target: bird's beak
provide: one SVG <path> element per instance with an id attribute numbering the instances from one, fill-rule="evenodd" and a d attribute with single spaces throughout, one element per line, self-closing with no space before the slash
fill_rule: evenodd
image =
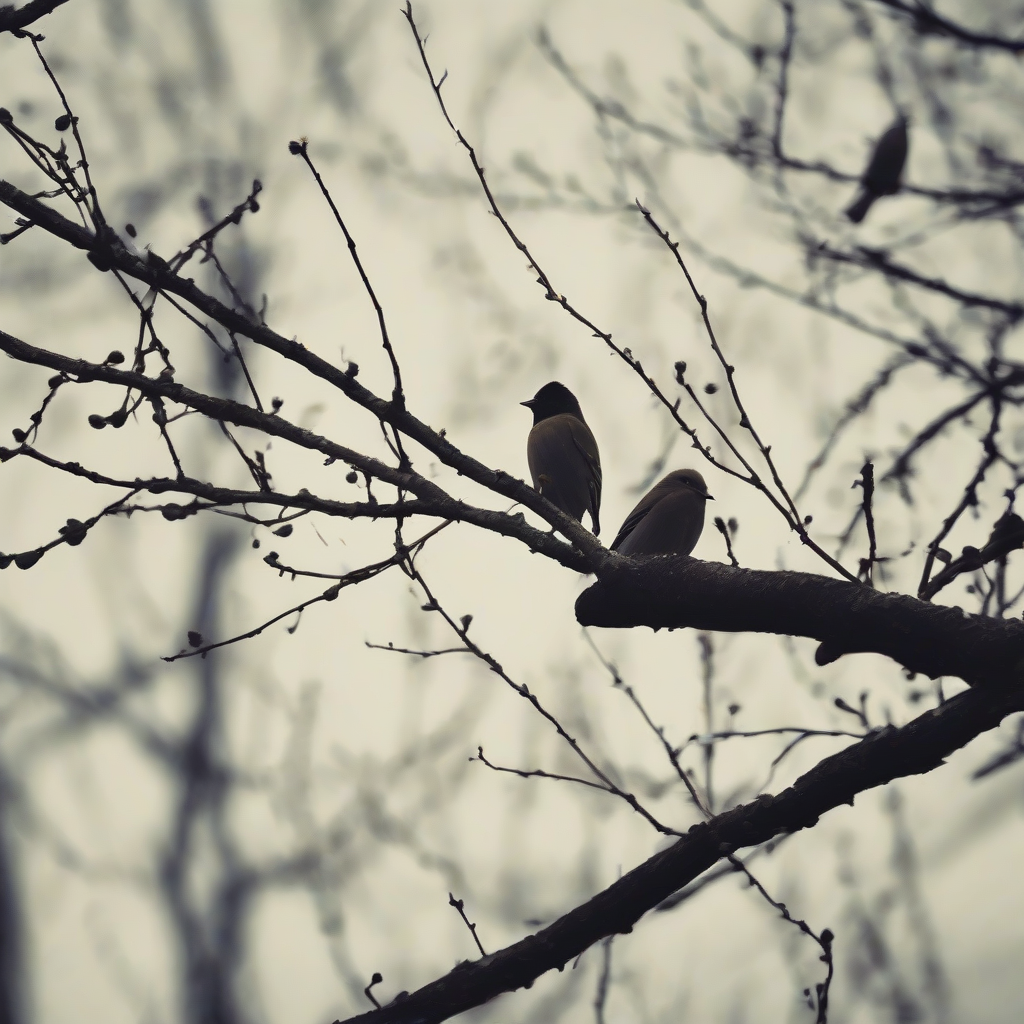
<path id="1" fill-rule="evenodd" d="M 534 401 L 533 399 L 524 401 L 519 404 L 528 408 L 532 408 Z"/>
<path id="2" fill-rule="evenodd" d="M 704 497 L 705 496 L 706 500 L 715 500 L 713 496 L 708 493 L 705 493 Z"/>

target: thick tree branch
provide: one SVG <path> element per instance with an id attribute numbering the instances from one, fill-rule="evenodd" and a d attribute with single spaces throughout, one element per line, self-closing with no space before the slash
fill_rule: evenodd
<path id="1" fill-rule="evenodd" d="M 545 971 L 562 968 L 580 953 L 609 935 L 629 932 L 644 914 L 736 849 L 753 846 L 815 825 L 822 814 L 843 804 L 851 804 L 857 794 L 905 776 L 928 773 L 982 732 L 996 727 L 1005 715 L 1024 708 L 1024 679 L 1017 672 L 1000 687 L 965 691 L 900 728 L 888 726 L 823 761 L 776 797 L 766 795 L 692 827 L 684 837 L 545 929 L 485 958 L 460 964 L 447 975 L 379 1009 L 349 1019 L 348 1024 L 436 1024 L 508 991 L 528 986 Z M 835 587 L 856 588 L 850 584 L 826 580 Z"/>
<path id="2" fill-rule="evenodd" d="M 870 587 L 806 573 L 743 569 L 682 556 L 655 556 L 606 573 L 576 600 L 576 617 L 582 625 L 610 627 L 694 628 L 730 632 L 767 632 L 822 640 L 818 663 L 826 663 L 846 653 L 873 652 L 890 657 L 909 670 L 933 677 L 956 676 L 975 686 L 1024 672 L 1024 623 L 966 615 L 958 608 L 935 606 L 909 596 L 875 591 Z"/>
<path id="3" fill-rule="evenodd" d="M 0 5 L 0 32 L 10 31 L 19 32 L 37 20 L 50 13 L 69 0 L 32 0 L 24 6 L 16 9 L 10 4 Z"/>

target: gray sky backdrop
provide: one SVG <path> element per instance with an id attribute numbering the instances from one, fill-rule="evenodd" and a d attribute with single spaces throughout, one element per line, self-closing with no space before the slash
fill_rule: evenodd
<path id="1" fill-rule="evenodd" d="M 204 228 L 196 196 L 207 196 L 219 217 L 262 180 L 261 209 L 225 244 L 235 271 L 268 299 L 268 322 L 331 361 L 357 360 L 362 382 L 384 394 L 391 383 L 372 311 L 320 193 L 286 144 L 303 135 L 350 227 L 385 310 L 412 410 L 480 460 L 523 477 L 529 414 L 517 404 L 555 377 L 577 392 L 602 449 L 605 539 L 610 540 L 673 432 L 638 380 L 544 295 L 484 204 L 466 159 L 440 116 L 397 2 L 73 0 L 43 22 L 45 49 L 78 116 L 109 222 L 139 226 L 138 244 L 168 255 Z M 368 1008 L 360 989 L 380 970 L 382 998 L 420 985 L 476 952 L 447 895 L 462 896 L 489 952 L 563 913 L 650 855 L 663 840 L 625 806 L 572 785 L 496 774 L 468 759 L 479 746 L 498 764 L 576 774 L 574 758 L 524 700 L 463 655 L 414 662 L 364 645 L 449 646 L 452 640 L 396 571 L 307 612 L 293 635 L 280 624 L 218 658 L 229 759 L 239 774 L 228 818 L 237 856 L 270 877 L 251 907 L 238 989 L 250 1020 L 302 1024 Z M 732 90 L 743 69 L 684 3 L 559 0 L 507 4 L 436 0 L 416 6 L 453 118 L 477 146 L 499 199 L 560 292 L 634 353 L 667 390 L 678 358 L 694 383 L 723 382 L 683 277 L 628 203 L 655 200 L 673 234 L 786 284 L 800 278 L 800 257 L 739 172 L 720 156 L 658 146 L 610 121 L 601 127 L 536 44 L 540 25 L 585 80 L 668 126 L 679 116 L 679 88 L 697 69 Z M 31 684 L 1 683 L 0 751 L 24 792 L 14 824 L 27 919 L 32 1019 L 170 1022 L 182 1019 L 176 941 L 153 888 L 175 784 L 138 742 L 132 719 L 170 736 L 194 714 L 196 663 L 187 661 L 160 670 L 110 718 L 74 724 L 64 703 Z M 928 956 L 938 956 L 954 1000 L 949 1013 L 926 1007 L 929 1020 L 1015 1021 L 1023 1010 L 1024 894 L 1018 871 L 1024 835 L 1019 769 L 974 785 L 968 778 L 995 741 L 984 738 L 935 774 L 860 798 L 760 862 L 763 881 L 813 927 L 837 932 L 836 1022 L 891 1020 L 855 971 L 861 910 L 884 920 L 907 990 L 920 991 Z M 204 543 L 213 530 L 238 537 L 220 611 L 223 636 L 251 627 L 317 589 L 279 576 L 261 561 L 272 547 L 290 564 L 337 572 L 391 553 L 391 524 L 300 521 L 290 539 L 213 518 L 174 523 L 143 515 L 102 524 L 80 548 L 58 547 L 31 570 L 0 573 L 0 648 L 75 688 L 95 687 L 184 647 Z M 678 828 L 696 820 L 658 745 L 588 646 L 571 610 L 584 579 L 504 539 L 456 524 L 426 550 L 423 570 L 453 613 L 473 613 L 473 637 L 556 712 L 572 734 Z M 739 882 L 730 878 L 615 941 L 609 1020 L 808 1021 L 799 992 L 822 978 L 816 950 Z M 793 488 L 846 400 L 886 357 L 883 344 L 690 258 L 751 415 Z M 875 720 L 911 718 L 907 682 L 894 664 L 866 655 L 816 669 L 811 643 L 750 636 L 715 636 L 715 721 L 752 729 L 786 725 L 850 728 L 832 700 L 869 690 Z M 46 348 L 93 357 L 134 345 L 135 315 L 113 282 L 40 231 L 0 250 L 0 319 L 6 331 Z M 858 47 L 825 21 L 818 28 L 833 50 L 828 78 L 794 81 L 789 144 L 855 172 L 893 112 Z M 831 550 L 860 498 L 851 488 L 865 454 L 890 450 L 947 398 L 941 383 L 911 374 L 861 423 L 802 501 L 815 537 Z M 697 636 L 640 631 L 592 635 L 675 743 L 706 730 Z M 15 552 L 46 542 L 69 515 L 85 519 L 107 497 L 18 460 L 0 475 L 0 548 Z M 98 392 L 62 393 L 39 443 L 49 452 L 131 475 L 172 472 L 148 425 L 119 432 L 87 430 Z M 251 358 L 262 394 L 284 398 L 283 415 L 362 450 L 385 453 L 376 422 L 263 352 Z M 742 565 L 825 571 L 758 494 L 722 474 L 704 469 L 717 514 L 739 520 L 736 550 Z M 881 494 L 877 516 L 886 554 L 929 532 L 974 463 L 977 447 L 964 441 L 922 460 L 915 508 Z M 593 949 L 576 966 L 471 1015 L 477 1020 L 589 1020 L 602 953 Z M 60 109 L 27 44 L 0 37 L 0 101 L 42 136 Z M 979 232 L 928 252 L 937 271 L 992 288 L 1019 288 L 1020 269 Z M 776 738 L 721 744 L 715 760 L 717 793 L 752 796 L 783 744 Z M 266 460 L 279 485 L 350 497 L 343 470 L 274 443 Z M 897 818 L 910 829 L 933 950 L 918 949 L 893 851 Z M 181 424 L 185 462 L 224 481 L 245 484 L 244 465 L 205 427 Z M 46 373 L 5 360 L 0 368 L 4 428 L 23 423 L 45 392 Z M 210 381 L 212 359 L 201 335 L 162 308 L 179 380 Z M 906 198 L 877 206 L 860 237 L 877 245 L 912 230 L 925 202 Z M 771 5 L 731 2 L 714 10 L 751 36 L 777 40 L 780 20 Z M 198 838 L 189 884 L 197 905 L 225 865 L 216 834 Z M 778 790 L 838 744 L 811 738 L 783 762 L 770 787 Z M 908 176 L 926 185 L 937 142 L 925 131 L 913 137 Z M 32 188 L 27 163 L 7 138 L 0 142 L 2 176 Z M 838 214 L 849 199 L 847 185 L 818 185 L 812 201 Z M 886 586 L 913 591 L 920 560 L 896 561 Z M 990 523 L 965 519 L 949 546 L 983 543 Z M 724 543 L 709 522 L 695 556 L 724 561 Z M 668 453 L 668 467 L 703 466 L 681 436 Z M 707 404 L 731 426 L 736 418 L 722 389 Z M 487 499 L 437 466 L 438 479 L 478 501 Z M 885 296 L 864 288 L 863 310 L 885 312 Z M 318 866 L 295 873 L 282 866 L 304 853 Z"/>

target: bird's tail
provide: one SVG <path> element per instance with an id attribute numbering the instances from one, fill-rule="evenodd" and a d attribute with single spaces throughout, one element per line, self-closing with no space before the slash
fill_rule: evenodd
<path id="1" fill-rule="evenodd" d="M 845 212 L 850 221 L 854 223 L 858 223 L 862 222 L 877 197 L 867 190 L 863 190 Z"/>

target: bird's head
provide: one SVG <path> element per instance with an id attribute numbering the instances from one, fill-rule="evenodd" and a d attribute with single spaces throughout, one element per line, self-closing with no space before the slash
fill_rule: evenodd
<path id="1" fill-rule="evenodd" d="M 684 469 L 674 471 L 665 478 L 664 483 L 674 488 L 687 489 L 696 493 L 706 500 L 715 500 L 708 492 L 704 477 L 695 469 Z"/>
<path id="2" fill-rule="evenodd" d="M 519 403 L 530 409 L 534 415 L 534 425 L 545 419 L 562 414 L 571 414 L 583 421 L 583 414 L 578 401 L 571 391 L 559 382 L 552 381 L 541 388 L 532 399 Z"/>

